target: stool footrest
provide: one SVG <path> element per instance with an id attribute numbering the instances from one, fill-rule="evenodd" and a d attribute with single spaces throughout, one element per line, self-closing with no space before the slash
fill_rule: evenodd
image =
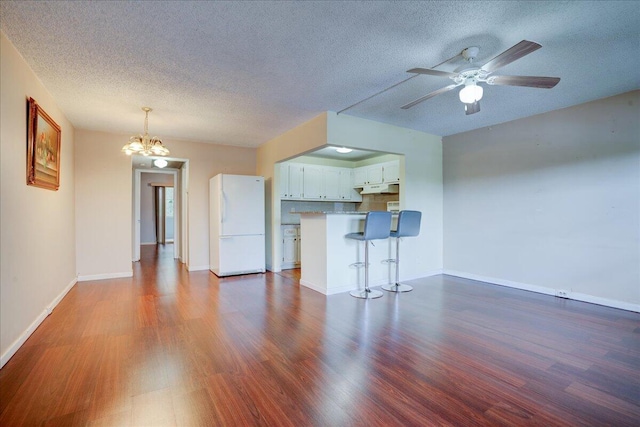
<path id="1" fill-rule="evenodd" d="M 396 259 L 392 258 L 388 259 L 386 259 L 381 261 L 381 263 L 386 264 L 391 264 L 391 263 L 395 264 L 397 262 Z"/>

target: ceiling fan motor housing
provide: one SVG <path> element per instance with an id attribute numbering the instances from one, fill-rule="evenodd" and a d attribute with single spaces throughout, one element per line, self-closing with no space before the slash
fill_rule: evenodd
<path id="1" fill-rule="evenodd" d="M 461 53 L 464 59 L 468 61 L 468 62 L 472 62 L 477 56 L 479 52 L 479 47 L 475 46 L 471 46 L 463 50 Z"/>

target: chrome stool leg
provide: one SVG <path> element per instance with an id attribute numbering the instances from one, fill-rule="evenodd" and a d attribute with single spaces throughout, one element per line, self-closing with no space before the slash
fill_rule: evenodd
<path id="1" fill-rule="evenodd" d="M 383 295 L 382 291 L 374 290 L 370 289 L 368 281 L 369 271 L 368 246 L 370 242 L 365 240 L 365 259 L 364 263 L 365 273 L 365 290 L 356 290 L 350 291 L 350 295 L 357 298 L 366 299 L 373 299 L 382 297 Z"/>
<path id="2" fill-rule="evenodd" d="M 408 292 L 414 289 L 409 285 L 399 283 L 399 249 L 400 245 L 399 244 L 400 238 L 396 236 L 396 260 L 391 260 L 395 265 L 395 284 L 388 284 L 382 285 L 381 289 L 391 292 Z"/>

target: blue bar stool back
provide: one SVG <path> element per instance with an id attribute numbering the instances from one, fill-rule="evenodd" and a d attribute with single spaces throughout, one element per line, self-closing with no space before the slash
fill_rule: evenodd
<path id="1" fill-rule="evenodd" d="M 396 231 L 391 231 L 390 236 L 396 239 L 396 259 L 388 261 L 395 263 L 396 269 L 396 273 L 395 284 L 382 285 L 382 289 L 392 292 L 407 292 L 413 289 L 411 286 L 399 283 L 399 246 L 400 238 L 405 237 L 414 237 L 419 235 L 420 231 L 421 215 L 420 211 L 403 210 L 399 213 Z"/>
<path id="2" fill-rule="evenodd" d="M 365 220 L 364 232 L 352 233 L 345 235 L 346 238 L 363 241 L 365 242 L 365 259 L 364 263 L 365 273 L 365 290 L 354 290 L 350 292 L 353 297 L 367 299 L 372 299 L 381 297 L 383 293 L 379 291 L 370 289 L 368 282 L 369 264 L 368 245 L 371 240 L 387 239 L 390 235 L 391 219 L 391 213 L 384 211 L 372 211 L 367 213 Z"/>

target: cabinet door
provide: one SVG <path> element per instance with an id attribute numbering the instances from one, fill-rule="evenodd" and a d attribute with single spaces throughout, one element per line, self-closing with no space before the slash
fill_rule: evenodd
<path id="1" fill-rule="evenodd" d="M 283 242 L 283 264 L 290 264 L 295 263 L 298 255 L 298 251 L 296 245 L 297 237 L 284 237 Z"/>
<path id="2" fill-rule="evenodd" d="M 383 168 L 381 164 L 376 165 L 372 165 L 367 168 L 367 184 L 381 184 L 383 181 Z"/>
<path id="3" fill-rule="evenodd" d="M 384 183 L 397 183 L 400 181 L 399 174 L 399 164 L 398 160 L 393 162 L 385 163 L 383 166 L 383 177 Z"/>
<path id="4" fill-rule="evenodd" d="M 289 164 L 288 181 L 288 186 L 289 198 L 294 199 L 302 199 L 303 187 L 303 166 L 300 164 Z"/>
<path id="5" fill-rule="evenodd" d="M 359 167 L 354 169 L 353 174 L 354 175 L 353 180 L 353 186 L 356 187 L 361 187 L 365 185 L 367 180 L 367 168 L 365 167 Z"/>
<path id="6" fill-rule="evenodd" d="M 348 169 L 340 169 L 340 192 L 339 196 L 341 200 L 351 200 L 351 196 L 353 191 L 352 175 L 352 170 Z"/>
<path id="7" fill-rule="evenodd" d="M 322 168 L 318 166 L 309 165 L 305 165 L 303 175 L 304 173 L 303 184 L 303 198 L 306 199 L 320 200 L 322 195 L 322 183 L 323 179 Z"/>
<path id="8" fill-rule="evenodd" d="M 289 199 L 289 163 L 282 163 L 278 166 L 280 166 L 280 186 L 279 191 L 281 199 Z"/>
<path id="9" fill-rule="evenodd" d="M 323 193 L 322 198 L 329 200 L 340 200 L 340 168 L 326 167 L 323 170 Z"/>

